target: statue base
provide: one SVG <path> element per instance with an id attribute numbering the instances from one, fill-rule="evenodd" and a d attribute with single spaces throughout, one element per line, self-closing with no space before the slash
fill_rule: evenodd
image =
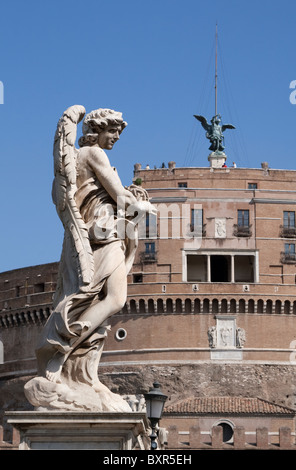
<path id="1" fill-rule="evenodd" d="M 25 384 L 24 391 L 26 397 L 30 403 L 34 406 L 36 411 L 52 411 L 57 410 L 73 412 L 71 411 L 113 412 L 129 413 L 131 408 L 127 401 L 119 395 L 112 392 L 97 379 L 96 383 L 91 386 L 84 383 L 57 383 L 51 382 L 42 377 L 35 377 Z"/>
<path id="2" fill-rule="evenodd" d="M 208 160 L 210 163 L 210 167 L 213 168 L 222 168 L 226 161 L 227 157 L 223 152 L 219 153 L 213 152 L 208 156 Z"/>
<path id="3" fill-rule="evenodd" d="M 145 450 L 149 449 L 150 441 L 148 435 L 148 422 L 145 413 L 138 412 L 122 413 L 65 412 L 58 411 L 44 412 L 32 411 L 28 412 L 14 411 L 5 413 L 8 419 L 8 423 L 18 430 L 20 434 L 20 439 L 19 450 L 140 450 Z"/>

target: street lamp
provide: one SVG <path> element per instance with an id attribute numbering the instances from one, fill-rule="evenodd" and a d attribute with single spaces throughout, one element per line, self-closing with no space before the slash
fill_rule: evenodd
<path id="1" fill-rule="evenodd" d="M 152 434 L 150 435 L 151 443 L 151 450 L 157 449 L 157 445 L 156 440 L 157 436 L 156 431 L 156 427 L 161 418 L 165 402 L 167 397 L 160 389 L 160 385 L 157 381 L 153 383 L 153 388 L 150 389 L 148 393 L 144 394 L 145 399 L 146 403 L 146 412 L 147 416 L 150 421 L 152 430 Z"/>

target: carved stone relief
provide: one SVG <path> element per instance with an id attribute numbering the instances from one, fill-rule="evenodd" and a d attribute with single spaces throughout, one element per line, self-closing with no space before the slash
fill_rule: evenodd
<path id="1" fill-rule="evenodd" d="M 243 348 L 246 340 L 246 336 L 244 328 L 236 327 L 236 318 L 231 316 L 231 317 L 222 316 L 216 318 L 216 326 L 213 326 L 208 329 L 208 336 L 209 344 L 210 348 L 215 349 L 228 349 Z"/>
<path id="2" fill-rule="evenodd" d="M 215 238 L 226 238 L 226 218 L 215 218 Z"/>

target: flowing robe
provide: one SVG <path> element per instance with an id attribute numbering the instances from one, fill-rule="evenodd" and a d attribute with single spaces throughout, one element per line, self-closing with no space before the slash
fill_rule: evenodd
<path id="1" fill-rule="evenodd" d="M 73 349 L 72 343 L 86 328 L 79 321 L 80 315 L 88 308 L 99 302 L 106 294 L 104 287 L 107 279 L 121 263 L 125 263 L 127 274 L 132 265 L 137 245 L 137 228 L 131 221 L 123 221 L 132 225 L 134 237 L 126 238 L 118 238 L 116 227 L 118 216 L 116 204 L 101 184 L 95 177 L 91 177 L 82 184 L 77 190 L 75 196 L 76 205 L 88 230 L 90 243 L 92 250 L 94 266 L 94 275 L 92 281 L 87 290 L 79 288 L 79 280 L 77 266 L 77 257 L 72 236 L 69 227 L 65 227 L 63 247 L 59 268 L 58 281 L 53 306 L 53 311 L 43 330 L 36 352 L 39 374 L 44 375 L 48 361 L 52 358 L 54 354 L 58 351 L 64 354 L 71 354 Z"/>

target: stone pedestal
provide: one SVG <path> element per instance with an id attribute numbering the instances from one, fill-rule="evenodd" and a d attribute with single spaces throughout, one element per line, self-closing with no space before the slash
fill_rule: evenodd
<path id="1" fill-rule="evenodd" d="M 57 411 L 49 412 L 36 411 L 26 412 L 16 412 L 6 412 L 9 423 L 20 432 L 20 439 L 19 450 L 135 450 L 144 450 L 149 448 L 150 442 L 147 432 L 148 424 L 146 416 L 144 413 L 133 412 L 129 413 L 105 413 Z"/>
<path id="2" fill-rule="evenodd" d="M 224 153 L 217 153 L 213 152 L 208 156 L 208 160 L 210 163 L 210 167 L 213 168 L 222 168 L 226 161 L 227 157 Z"/>

